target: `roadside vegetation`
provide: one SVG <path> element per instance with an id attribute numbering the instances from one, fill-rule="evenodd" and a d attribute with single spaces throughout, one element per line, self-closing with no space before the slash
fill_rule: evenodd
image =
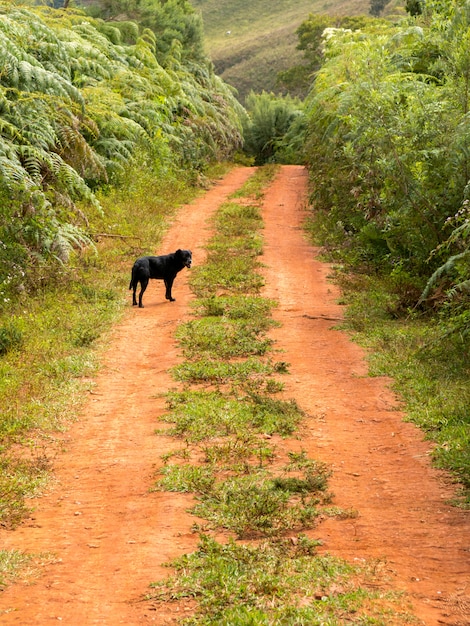
<path id="1" fill-rule="evenodd" d="M 176 448 L 165 455 L 156 477 L 155 490 L 194 493 L 194 531 L 199 533 L 200 541 L 197 551 L 183 556 L 170 564 L 176 573 L 163 582 L 155 583 L 148 599 L 155 603 L 183 603 L 187 610 L 183 624 L 252 624 L 295 623 L 322 624 L 346 620 L 350 623 L 399 624 L 408 619 L 401 595 L 371 589 L 383 577 L 380 562 L 355 566 L 330 556 L 317 554 L 318 541 L 309 534 L 324 516 L 354 517 L 355 512 L 338 510 L 328 489 L 329 468 L 301 451 L 289 451 L 289 439 L 299 437 L 304 416 L 295 401 L 282 398 L 282 378 L 288 374 L 288 363 L 274 360 L 268 330 L 274 325 L 270 312 L 277 303 L 260 297 L 262 253 L 260 202 L 263 188 L 276 171 L 275 165 L 258 169 L 244 188 L 218 210 L 214 220 L 215 234 L 209 243 L 207 263 L 192 272 L 191 285 L 196 296 L 194 319 L 179 326 L 177 336 L 184 361 L 173 370 L 174 378 L 182 384 L 180 390 L 167 394 L 168 411 L 161 419 L 169 424 L 162 432 L 175 438 Z M 222 532 L 226 541 L 220 542 Z"/>
<path id="2" fill-rule="evenodd" d="M 468 506 L 470 490 L 470 418 L 467 408 L 470 400 L 469 313 L 470 273 L 469 256 L 468 169 L 469 99 L 468 82 L 470 25 L 466 3 L 430 3 L 400 24 L 387 24 L 382 20 L 359 32 L 352 29 L 331 32 L 324 40 L 323 62 L 305 105 L 308 129 L 305 153 L 312 180 L 312 235 L 338 265 L 340 279 L 349 307 L 350 326 L 371 352 L 372 372 L 392 375 L 409 417 L 421 427 L 435 444 L 433 455 L 438 466 L 448 469 L 462 486 L 462 506 Z"/>
<path id="3" fill-rule="evenodd" d="M 203 54 L 198 22 L 189 5 L 180 4 L 176 15 L 162 10 L 157 28 L 152 22 L 142 25 L 130 21 L 109 23 L 72 8 L 25 7 L 18 3 L 0 2 L 0 54 L 3 69 L 0 78 L 1 121 L 0 128 L 0 311 L 9 307 L 9 301 L 22 292 L 30 293 L 54 283 L 75 249 L 91 247 L 98 234 L 91 223 L 100 212 L 106 218 L 99 196 L 109 189 L 121 188 L 131 167 L 148 179 L 153 176 L 156 188 L 172 182 L 203 182 L 208 163 L 230 159 L 241 146 L 241 108 L 228 87 L 214 74 L 210 62 Z M 2 342 L 4 352 L 9 342 L 8 335 Z M 192 37 L 188 37 L 189 24 L 194 24 Z"/>
<path id="4" fill-rule="evenodd" d="M 466 1 L 406 2 L 410 15 L 389 19 L 333 14 L 296 16 L 303 3 L 271 3 L 274 31 L 298 20 L 298 49 L 277 79 L 287 97 L 251 90 L 263 69 L 246 89 L 246 108 L 242 108 L 230 87 L 217 76 L 205 52 L 201 16 L 187 0 L 85 1 L 87 14 L 71 2 L 67 9 L 51 8 L 64 3 L 0 2 L 0 504 L 0 526 L 14 530 L 30 512 L 29 498 L 47 487 L 63 431 L 74 418 L 92 384 L 108 329 L 123 313 L 131 257 L 155 251 L 178 206 L 196 195 L 235 158 L 264 166 L 217 214 L 206 266 L 193 270 L 194 319 L 179 328 L 177 336 L 185 361 L 173 371 L 183 390 L 168 395 L 167 425 L 180 445 L 167 458 L 154 488 L 195 493 L 194 514 L 203 519 L 199 551 L 174 563 L 178 575 L 156 591 L 153 599 L 170 600 L 196 596 L 195 623 L 335 623 L 407 623 L 390 599 L 371 592 L 367 585 L 380 573 L 380 563 L 360 569 L 317 555 L 310 535 L 321 515 L 355 513 L 335 511 L 328 489 L 328 469 L 302 454 L 281 454 L 285 438 L 296 436 L 304 417 L 294 401 L 280 399 L 288 364 L 274 359 L 269 334 L 273 303 L 261 298 L 262 226 L 258 207 L 263 188 L 275 171 L 275 163 L 305 162 L 310 171 L 312 214 L 308 228 L 335 267 L 348 309 L 346 328 L 369 350 L 372 375 L 390 374 L 408 415 L 434 443 L 433 459 L 462 485 L 454 503 L 470 507 L 469 264 L 469 134 L 470 20 Z M 0 585 L 9 584 L 18 568 L 30 568 L 40 557 L 1 551 Z M 193 2 L 211 10 L 242 7 L 260 14 L 259 3 Z M 208 37 L 224 26 L 214 45 L 231 41 L 223 14 Z M 235 66 L 251 45 L 247 39 L 231 58 Z M 255 22 L 236 19 L 242 40 Z M 231 537 L 225 545 L 214 541 L 211 532 Z M 305 588 L 308 575 L 317 586 Z"/>

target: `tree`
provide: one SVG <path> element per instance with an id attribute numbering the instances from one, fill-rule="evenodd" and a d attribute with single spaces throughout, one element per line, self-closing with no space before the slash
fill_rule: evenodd
<path id="1" fill-rule="evenodd" d="M 382 13 L 387 4 L 388 4 L 389 0 L 370 0 L 370 9 L 369 11 L 372 16 L 377 17 Z"/>
<path id="2" fill-rule="evenodd" d="M 423 0 L 406 0 L 405 4 L 405 8 L 408 13 L 412 16 L 414 16 L 421 15 L 423 11 Z"/>
<path id="3" fill-rule="evenodd" d="M 122 21 L 123 17 L 138 22 L 141 28 L 148 28 L 156 34 L 156 52 L 160 63 L 164 66 L 175 42 L 180 42 L 182 58 L 200 62 L 207 60 L 204 52 L 202 19 L 188 0 L 98 0 L 87 9 L 93 17 L 99 17 L 109 22 Z"/>

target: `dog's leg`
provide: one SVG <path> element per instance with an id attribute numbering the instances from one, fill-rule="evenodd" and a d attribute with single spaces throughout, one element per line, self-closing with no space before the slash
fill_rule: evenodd
<path id="1" fill-rule="evenodd" d="M 144 293 L 147 287 L 149 282 L 149 278 L 142 278 L 140 281 L 141 285 L 141 289 L 139 295 L 139 308 L 143 308 L 142 299 Z"/>
<path id="2" fill-rule="evenodd" d="M 172 286 L 174 281 L 174 277 L 168 277 L 170 278 L 165 278 L 164 281 L 166 289 L 165 298 L 170 301 L 175 301 L 175 298 L 172 297 Z"/>
<path id="3" fill-rule="evenodd" d="M 138 283 L 139 282 L 133 280 L 131 281 L 130 288 L 129 286 L 130 290 L 132 287 L 133 291 L 132 298 L 132 302 L 133 306 L 137 306 L 136 291 Z"/>

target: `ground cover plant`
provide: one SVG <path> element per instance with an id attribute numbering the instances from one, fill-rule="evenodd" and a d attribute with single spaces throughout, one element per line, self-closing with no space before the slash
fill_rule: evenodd
<path id="1" fill-rule="evenodd" d="M 26 554 L 17 550 L 0 550 L 0 592 L 8 585 L 19 578 L 31 584 L 39 574 L 41 566 L 54 560 L 54 556 L 50 554 Z"/>
<path id="2" fill-rule="evenodd" d="M 392 626 L 411 622 L 405 608 L 397 609 L 400 597 L 392 593 L 386 594 L 366 588 L 373 569 L 378 576 L 382 565 L 378 562 L 367 568 L 352 566 L 340 559 L 316 554 L 317 542 L 301 534 L 295 539 L 264 540 L 258 543 L 242 543 L 231 540 L 222 545 L 206 534 L 202 536 L 198 550 L 173 562 L 177 574 L 164 584 L 155 584 L 154 596 L 163 602 L 187 601 L 189 606 L 197 601 L 199 609 L 195 615 L 184 620 L 188 626 L 216 624 L 227 626 L 235 624 L 242 626 L 295 625 L 302 624 L 319 626 L 349 623 Z"/>
<path id="3" fill-rule="evenodd" d="M 371 592 L 365 581 L 377 580 L 379 565 L 372 571 L 366 567 L 352 567 L 343 561 L 315 554 L 318 542 L 304 533 L 312 532 L 323 515 L 355 516 L 355 511 L 342 511 L 334 507 L 328 487 L 329 467 L 308 457 L 305 451 L 289 452 L 285 439 L 297 436 L 304 416 L 295 402 L 278 396 L 289 364 L 272 360 L 272 346 L 268 340 L 263 351 L 256 349 L 272 327 L 271 311 L 275 303 L 261 298 L 258 280 L 240 294 L 238 281 L 245 283 L 245 277 L 221 277 L 234 232 L 247 241 L 246 247 L 239 238 L 235 243 L 237 254 L 245 254 L 248 274 L 259 272 L 261 247 L 254 256 L 251 242 L 262 227 L 258 207 L 263 187 L 277 170 L 271 167 L 250 179 L 250 193 L 244 189 L 222 207 L 214 220 L 215 233 L 208 245 L 207 265 L 196 268 L 190 282 L 197 297 L 194 306 L 195 319 L 181 324 L 175 333 L 185 360 L 172 371 L 182 387 L 167 394 L 167 411 L 160 419 L 168 424 L 160 432 L 174 437 L 178 443 L 173 452 L 165 454 L 155 477 L 154 490 L 193 493 L 194 503 L 190 510 L 197 518 L 193 528 L 201 537 L 198 551 L 169 564 L 176 575 L 154 586 L 147 599 L 155 603 L 188 601 L 186 624 L 296 624 L 351 623 L 398 624 L 403 620 L 391 594 Z M 243 330 L 236 334 L 229 331 L 234 320 Z M 222 544 L 213 537 L 214 533 L 227 537 Z"/>
<path id="4" fill-rule="evenodd" d="M 453 331 L 453 320 L 445 317 L 435 318 L 412 311 L 406 318 L 398 318 L 392 314 L 394 300 L 388 296 L 388 281 L 378 276 L 370 277 L 342 271 L 336 276 L 343 290 L 345 304 L 348 304 L 345 328 L 351 332 L 353 338 L 367 348 L 371 375 L 385 375 L 393 378 L 393 386 L 402 402 L 408 419 L 420 427 L 433 444 L 432 458 L 437 467 L 448 470 L 455 481 L 457 490 L 454 504 L 470 509 L 470 435 L 468 425 L 468 407 L 470 403 L 470 388 L 468 382 L 470 367 L 466 336 Z"/>

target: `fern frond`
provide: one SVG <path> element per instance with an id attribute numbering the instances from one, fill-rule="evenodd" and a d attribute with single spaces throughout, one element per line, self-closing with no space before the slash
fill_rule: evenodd
<path id="1" fill-rule="evenodd" d="M 88 235 L 76 225 L 68 223 L 63 224 L 54 219 L 53 225 L 55 228 L 55 232 L 51 238 L 50 251 L 57 260 L 61 263 L 68 263 L 71 252 L 75 249 L 82 249 L 89 247 L 96 249 L 95 244 Z"/>
<path id="2" fill-rule="evenodd" d="M 37 183 L 29 176 L 20 162 L 16 158 L 14 159 L 0 155 L 0 187 L 3 186 L 13 195 L 29 190 L 37 189 Z"/>
<path id="3" fill-rule="evenodd" d="M 470 293 L 470 279 L 459 283 L 455 285 L 450 289 L 448 290 L 447 294 L 450 299 L 451 299 L 457 296 L 457 294 L 462 293 Z"/>
<path id="4" fill-rule="evenodd" d="M 11 123 L 7 120 L 0 117 L 0 135 L 7 138 L 14 140 L 21 140 L 21 134 L 19 131 L 18 127 Z"/>
<path id="5" fill-rule="evenodd" d="M 428 281 L 418 302 L 419 305 L 426 300 L 431 292 L 437 285 L 440 279 L 444 276 L 450 274 L 455 267 L 458 261 L 470 256 L 470 250 L 465 250 L 467 251 L 452 256 L 434 272 Z M 460 285 L 466 284 L 466 281 Z M 453 289 L 457 289 L 455 285 Z"/>
<path id="6" fill-rule="evenodd" d="M 41 183 L 44 169 L 54 170 L 54 162 L 51 154 L 35 146 L 27 145 L 16 146 L 16 151 L 19 159 L 24 169 L 32 179 L 36 181 L 38 185 Z"/>

